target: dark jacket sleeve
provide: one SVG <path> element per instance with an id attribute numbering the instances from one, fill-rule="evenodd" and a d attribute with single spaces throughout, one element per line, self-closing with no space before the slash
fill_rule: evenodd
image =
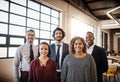
<path id="1" fill-rule="evenodd" d="M 100 71 L 103 73 L 107 71 L 108 70 L 108 66 L 107 55 L 104 49 L 102 47 L 101 49 L 101 67 Z"/>
<path id="2" fill-rule="evenodd" d="M 97 69 L 97 73 L 100 74 L 100 75 L 108 70 L 108 64 L 107 57 L 106 53 L 104 49 L 100 47 L 95 45 L 95 46 L 92 53 L 94 59 L 96 64 Z"/>

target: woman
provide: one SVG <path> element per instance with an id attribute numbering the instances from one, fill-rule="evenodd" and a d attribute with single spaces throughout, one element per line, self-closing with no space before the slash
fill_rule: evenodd
<path id="1" fill-rule="evenodd" d="M 71 40 L 70 45 L 70 50 L 71 54 L 66 56 L 66 58 L 64 60 L 62 68 L 61 76 L 61 80 L 63 80 L 60 82 L 97 82 L 96 67 L 94 60 L 92 56 L 86 53 L 86 45 L 84 39 L 80 37 L 75 37 Z"/>
<path id="2" fill-rule="evenodd" d="M 42 42 L 39 46 L 39 54 L 40 56 L 36 59 L 31 62 L 30 70 L 28 80 L 28 82 L 57 82 L 57 75 L 55 61 L 54 61 L 48 57 L 50 54 L 50 48 L 48 44 L 46 42 Z"/>

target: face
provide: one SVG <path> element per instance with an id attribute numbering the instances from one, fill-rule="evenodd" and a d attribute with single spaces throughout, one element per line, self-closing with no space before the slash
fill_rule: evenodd
<path id="1" fill-rule="evenodd" d="M 39 50 L 40 55 L 43 56 L 47 56 L 49 51 L 48 45 L 44 44 L 41 44 Z"/>
<path id="2" fill-rule="evenodd" d="M 61 41 L 63 36 L 61 31 L 57 30 L 55 33 L 55 40 L 60 41 Z"/>
<path id="3" fill-rule="evenodd" d="M 86 38 L 86 42 L 88 47 L 89 46 L 93 45 L 94 41 L 94 37 L 93 34 L 89 33 L 87 33 Z"/>
<path id="4" fill-rule="evenodd" d="M 35 38 L 35 33 L 33 32 L 27 32 L 26 37 L 27 42 L 30 44 L 32 44 Z"/>
<path id="5" fill-rule="evenodd" d="M 77 52 L 78 53 L 83 51 L 84 46 L 81 40 L 80 39 L 76 39 L 74 45 L 75 52 Z"/>
<path id="6" fill-rule="evenodd" d="M 94 37 L 93 34 L 89 33 L 87 33 L 86 38 L 86 42 L 88 46 L 89 46 L 93 45 L 94 41 Z"/>

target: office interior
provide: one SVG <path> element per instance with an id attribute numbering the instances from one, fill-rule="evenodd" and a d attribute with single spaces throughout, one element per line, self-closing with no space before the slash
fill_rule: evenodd
<path id="1" fill-rule="evenodd" d="M 36 34 L 37 36 L 35 42 L 36 45 L 43 41 L 47 41 L 50 45 L 53 41 L 52 34 L 53 29 L 57 28 L 55 27 L 60 27 L 64 30 L 66 35 L 63 41 L 69 44 L 70 41 L 72 37 L 76 36 L 80 36 L 84 38 L 85 40 L 85 32 L 90 31 L 94 33 L 95 35 L 95 44 L 106 49 L 107 53 L 112 51 L 116 54 L 120 53 L 120 2 L 119 0 L 98 0 L 98 2 L 95 0 L 0 0 L 0 79 L 3 79 L 4 82 L 14 82 L 13 77 L 13 62 L 16 48 L 24 43 L 24 39 L 25 31 L 32 28 L 35 29 L 38 34 Z M 105 4 L 105 1 L 109 1 L 110 2 L 106 3 L 108 9 L 103 9 L 102 12 L 104 11 L 104 15 L 101 19 L 97 18 L 97 13 L 100 13 L 101 10 L 93 13 L 96 14 L 96 18 L 93 14 L 90 13 L 88 9 L 84 9 L 85 6 L 82 2 L 86 1 L 88 8 L 90 5 L 95 5 L 94 6 L 92 6 L 94 11 L 95 11 L 94 7 L 95 6 L 97 6 L 94 4 L 99 2 Z M 38 22 L 44 22 L 41 24 L 48 23 L 49 28 L 44 26 L 42 31 L 48 31 L 49 36 L 45 34 L 44 36 L 44 33 L 46 32 L 42 32 L 40 36 L 40 26 Z M 46 15 L 47 10 L 39 11 L 38 10 L 33 8 L 38 8 L 39 5 L 41 9 L 41 6 L 46 7 L 52 12 L 53 10 L 53 16 L 50 11 L 50 15 Z M 41 17 L 43 16 L 43 20 L 38 19 L 40 15 L 36 16 L 37 14 L 36 12 L 39 12 L 42 14 Z M 20 18 L 16 16 L 20 16 L 24 18 L 26 19 L 24 21 Z M 18 30 L 17 27 L 25 27 L 25 28 Z M 33 11 L 37 11 L 34 13 L 31 12 L 29 16 L 29 11 Z M 29 10 L 25 14 L 24 10 L 26 11 L 28 7 Z M 113 3 L 116 3 L 117 5 L 114 4 L 114 6 L 110 7 Z M 16 41 L 16 37 L 23 38 L 21 39 L 17 39 Z M 36 24 L 38 23 L 39 27 L 38 29 Z M 46 18 L 51 18 L 53 17 L 53 19 L 48 19 Z M 27 7 L 24 6 L 28 3 Z M 12 28 L 16 29 L 17 30 L 12 30 Z M 118 15 L 116 17 L 114 13 Z M 11 44 L 15 42 L 17 44 Z M 44 18 L 44 16 L 49 16 L 47 17 Z M 51 21 L 55 22 L 56 23 L 52 23 Z M 55 13 L 59 13 L 55 16 L 57 14 L 54 14 Z M 27 19 L 31 19 L 32 20 L 27 20 Z M 33 23 L 36 22 L 37 20 L 37 23 Z M 102 6 L 103 5 L 99 6 L 102 7 Z M 12 37 L 12 39 L 9 38 Z M 12 40 L 12 42 L 9 41 Z M 99 7 L 98 10 L 100 9 Z M 19 13 L 14 13 L 17 12 Z M 17 14 L 20 13 L 19 15 Z M 33 20 L 35 21 L 30 21 Z M 18 23 L 13 23 L 16 22 Z M 21 25 L 18 24 L 20 23 Z M 46 37 L 48 38 L 43 38 Z M 8 52 L 3 52 L 6 51 Z"/>

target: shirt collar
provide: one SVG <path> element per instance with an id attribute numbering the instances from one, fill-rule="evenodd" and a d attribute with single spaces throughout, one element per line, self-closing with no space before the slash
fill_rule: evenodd
<path id="1" fill-rule="evenodd" d="M 56 47 L 58 45 L 61 45 L 59 46 L 63 45 L 63 42 L 60 43 L 56 42 L 55 43 Z"/>
<path id="2" fill-rule="evenodd" d="M 88 49 L 91 48 L 93 49 L 95 45 L 95 44 L 92 45 L 88 48 L 87 46 Z"/>
<path id="3" fill-rule="evenodd" d="M 30 45 L 27 41 L 25 44 L 30 47 Z M 32 43 L 32 45 L 33 45 L 33 44 Z"/>

